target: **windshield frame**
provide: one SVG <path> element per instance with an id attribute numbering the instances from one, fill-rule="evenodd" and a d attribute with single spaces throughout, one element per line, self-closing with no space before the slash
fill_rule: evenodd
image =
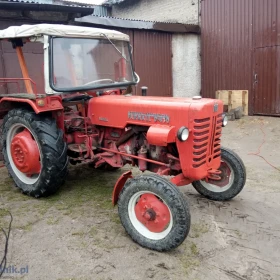
<path id="1" fill-rule="evenodd" d="M 56 92 L 69 93 L 81 91 L 85 91 L 103 89 L 108 89 L 112 88 L 116 89 L 121 88 L 125 88 L 131 85 L 136 85 L 137 83 L 137 76 L 135 75 L 135 71 L 133 62 L 132 57 L 131 46 L 129 41 L 121 41 L 128 44 L 129 56 L 130 60 L 130 64 L 132 72 L 132 76 L 134 79 L 134 81 L 110 84 L 104 84 L 85 86 L 81 86 L 69 88 L 57 88 L 54 83 L 53 66 L 54 66 L 53 59 L 53 39 L 57 38 L 72 39 L 79 39 L 100 40 L 107 40 L 107 38 L 105 37 L 101 39 L 100 38 L 78 37 L 73 37 L 53 36 L 49 36 L 49 84 L 52 90 Z"/>

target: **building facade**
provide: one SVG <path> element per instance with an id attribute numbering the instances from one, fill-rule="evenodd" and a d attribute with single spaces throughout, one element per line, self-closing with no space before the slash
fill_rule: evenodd
<path id="1" fill-rule="evenodd" d="M 280 0 L 270 0 L 266 1 L 260 0 L 203 0 L 201 10 L 202 54 L 202 90 L 203 96 L 214 98 L 217 90 L 249 90 L 249 115 L 259 115 L 280 116 Z"/>
<path id="2" fill-rule="evenodd" d="M 111 14 L 113 17 L 163 22 L 167 22 L 199 25 L 200 21 L 200 0 L 187 0 L 183 1 L 177 0 L 138 0 L 122 1 L 112 0 L 107 2 L 107 4 L 113 4 L 111 10 Z M 201 94 L 201 68 L 200 45 L 200 34 L 174 34 L 172 36 L 172 67 L 173 89 L 173 96 L 178 97 L 189 97 Z"/>

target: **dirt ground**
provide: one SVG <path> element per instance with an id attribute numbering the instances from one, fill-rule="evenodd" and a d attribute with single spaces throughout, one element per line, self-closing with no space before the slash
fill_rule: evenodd
<path id="1" fill-rule="evenodd" d="M 84 166 L 71 168 L 68 180 L 58 193 L 50 198 L 37 200 L 22 195 L 14 186 L 4 167 L 0 171 L 0 207 L 10 210 L 14 217 L 9 245 L 8 262 L 9 271 L 3 275 L 5 279 L 55 279 L 60 280 L 73 279 L 149 279 L 234 280 L 261 280 L 280 279 L 280 173 L 260 158 L 247 153 L 256 152 L 264 137 L 259 125 L 263 124 L 266 140 L 260 153 L 270 162 L 280 169 L 280 151 L 279 147 L 280 131 L 280 118 L 247 117 L 239 121 L 230 122 L 223 132 L 223 145 L 236 151 L 244 160 L 247 170 L 247 183 L 243 191 L 231 202 L 212 202 L 197 194 L 191 186 L 186 186 L 181 189 L 190 206 L 192 217 L 191 232 L 183 244 L 172 252 L 160 253 L 141 248 L 128 237 L 120 223 L 116 209 L 111 207 L 111 194 L 114 183 L 123 170 L 111 173 L 92 170 Z M 4 211 L 0 212 L 0 225 L 7 227 L 8 217 Z M 2 234 L 0 240 L 0 259 L 2 258 L 4 239 Z M 21 269 L 22 274 L 14 272 L 14 268 Z"/>

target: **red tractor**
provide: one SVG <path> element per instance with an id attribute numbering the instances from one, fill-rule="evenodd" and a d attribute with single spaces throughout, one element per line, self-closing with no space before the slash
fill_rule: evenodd
<path id="1" fill-rule="evenodd" d="M 134 71 L 131 58 L 131 49 L 128 36 L 117 31 L 75 26 L 41 24 L 16 26 L 0 31 L 0 39 L 9 43 L 15 49 L 22 74 L 22 78 L 1 78 L 0 113 L 3 120 L 2 131 L 2 142 L 4 161 L 9 173 L 17 186 L 23 193 L 37 198 L 54 194 L 66 178 L 68 161 L 72 164 L 89 163 L 96 168 L 117 169 L 127 164 L 138 167 L 142 172 L 151 171 L 139 176 L 133 177 L 130 171 L 123 174 L 115 184 L 113 192 L 113 205 L 118 204 L 119 215 L 124 228 L 134 241 L 145 247 L 160 251 L 167 251 L 180 245 L 188 234 L 190 226 L 190 216 L 188 204 L 177 187 L 191 183 L 200 194 L 210 199 L 222 201 L 232 199 L 243 189 L 246 179 L 246 171 L 242 161 L 233 151 L 221 147 L 221 132 L 227 121 L 223 113 L 223 104 L 220 100 L 204 99 L 199 96 L 191 98 L 177 98 L 133 96 L 129 89 L 139 82 L 139 78 Z M 31 43 L 42 47 L 44 59 L 40 69 L 35 74 L 42 77 L 42 82 L 34 81 L 30 75 L 22 48 Z M 24 90 L 19 89 L 21 81 L 24 85 Z"/>

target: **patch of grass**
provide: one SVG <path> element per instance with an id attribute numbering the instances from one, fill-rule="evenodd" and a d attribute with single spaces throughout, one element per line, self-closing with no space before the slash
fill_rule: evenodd
<path id="1" fill-rule="evenodd" d="M 184 256 L 186 257 L 182 257 L 180 260 L 182 264 L 182 266 L 187 276 L 195 267 L 199 266 L 200 263 L 198 259 L 190 258 L 192 257 Z"/>
<path id="2" fill-rule="evenodd" d="M 242 238 L 242 235 L 240 231 L 238 230 L 234 230 L 235 234 L 240 238 Z"/>
<path id="3" fill-rule="evenodd" d="M 11 187 L 10 185 L 13 184 L 11 182 L 9 183 L 3 182 L 5 183 L 0 184 L 0 190 L 1 192 L 5 192 L 10 191 Z"/>
<path id="4" fill-rule="evenodd" d="M 81 231 L 77 231 L 79 232 L 74 232 L 73 231 L 72 236 L 80 236 L 81 237 L 85 235 L 85 232 Z"/>
<path id="5" fill-rule="evenodd" d="M 200 262 L 198 256 L 199 258 L 199 250 L 194 242 L 186 241 L 181 245 L 183 248 L 179 255 L 176 256 L 180 261 L 183 269 L 186 275 L 188 275 L 195 267 L 199 266 Z"/>
<path id="6" fill-rule="evenodd" d="M 69 179 L 59 191 L 54 195 L 40 200 L 43 211 L 51 207 L 55 207 L 57 210 L 62 211 L 64 215 L 71 216 L 79 216 L 87 213 L 79 213 L 84 211 L 82 205 L 91 205 L 92 207 L 99 208 L 102 210 L 107 210 L 112 209 L 111 196 L 113 188 L 113 184 L 114 180 L 108 176 L 108 172 L 99 172 L 95 170 L 80 166 L 81 167 L 76 167 L 76 169 L 72 172 L 77 174 L 73 179 Z M 118 174 L 116 174 L 116 181 L 118 177 Z"/>
<path id="7" fill-rule="evenodd" d="M 64 215 L 77 218 L 83 215 L 91 215 L 93 214 L 86 209 L 94 208 L 95 213 L 107 211 L 109 212 L 113 209 L 111 201 L 111 197 L 115 181 L 119 178 L 119 173 L 110 174 L 107 172 L 100 172 L 83 166 L 79 166 L 70 171 L 70 177 L 57 193 L 49 197 L 37 200 L 22 194 L 19 189 L 13 187 L 13 181 L 9 178 L 4 178 L 4 183 L 0 184 L 0 192 L 4 201 L 15 202 L 19 201 L 25 203 L 16 204 L 13 210 L 13 214 L 19 217 L 23 216 L 27 217 L 29 212 L 35 212 L 42 217 L 53 207 Z M 49 224 L 56 224 L 58 221 L 50 219 L 46 222 Z M 117 222 L 117 219 L 113 216 L 113 220 Z M 71 179 L 71 174 L 73 178 L 73 172 L 74 174 L 74 179 Z M 0 213 L 0 217 L 5 214 Z"/>
<path id="8" fill-rule="evenodd" d="M 48 218 L 47 220 L 47 224 L 50 225 L 55 225 L 59 223 L 59 219 L 57 218 Z"/>
<path id="9" fill-rule="evenodd" d="M 7 210 L 5 209 L 0 209 L 0 218 L 3 218 L 7 216 L 8 214 Z"/>
<path id="10" fill-rule="evenodd" d="M 196 256 L 199 254 L 198 248 L 197 247 L 195 243 L 192 243 L 190 247 L 191 251 L 192 254 Z"/>
<path id="11" fill-rule="evenodd" d="M 32 230 L 33 223 L 27 223 L 26 225 L 18 227 L 19 229 L 29 232 Z"/>
<path id="12" fill-rule="evenodd" d="M 10 178 L 6 178 L 7 174 L 2 174 L 4 177 L 0 185 L 0 190 L 1 198 L 4 203 L 8 202 L 12 210 L 14 218 L 13 227 L 19 229 L 26 231 L 32 230 L 33 224 L 41 220 L 45 220 L 48 225 L 54 225 L 59 223 L 58 217 L 69 216 L 72 220 L 83 216 L 86 218 L 93 215 L 102 217 L 107 216 L 113 225 L 120 223 L 116 212 L 114 212 L 111 200 L 112 193 L 115 181 L 119 178 L 120 172 L 109 173 L 111 172 L 103 172 L 83 166 L 77 166 L 74 168 L 70 166 L 70 174 L 65 183 L 56 194 L 49 197 L 37 199 L 22 194 L 18 188 L 13 187 L 15 182 Z M 6 212 L 0 211 L 0 223 L 6 224 Z M 97 238 L 95 228 L 92 228 L 88 235 L 94 237 L 94 243 Z M 52 217 L 50 213 L 57 213 Z M 75 233 L 72 235 L 79 235 L 79 233 Z M 36 220 L 34 223 L 34 217 Z"/>
<path id="13" fill-rule="evenodd" d="M 192 224 L 191 229 L 190 237 L 193 238 L 198 238 L 203 234 L 207 233 L 209 230 L 209 226 L 203 222 L 195 224 Z"/>
<path id="14" fill-rule="evenodd" d="M 110 214 L 110 220 L 116 224 L 118 225 L 121 224 L 120 218 L 119 218 L 118 214 L 114 213 L 113 212 L 111 216 Z"/>
<path id="15" fill-rule="evenodd" d="M 9 226 L 8 225 L 8 219 L 6 218 L 9 214 L 6 209 L 0 209 L 0 228 L 3 227 Z"/>
<path id="16" fill-rule="evenodd" d="M 69 278 L 59 278 L 56 280 L 87 280 L 90 278 L 78 278 L 72 277 L 74 278 L 71 277 Z"/>
<path id="17" fill-rule="evenodd" d="M 89 231 L 89 235 L 91 238 L 95 238 L 98 233 L 98 231 L 96 227 L 92 227 Z"/>
<path id="18" fill-rule="evenodd" d="M 84 249 L 88 247 L 88 243 L 86 241 L 82 241 L 80 244 L 80 247 Z"/>
<path id="19" fill-rule="evenodd" d="M 99 204 L 98 202 L 98 206 L 102 208 L 103 209 L 108 210 L 106 209 L 111 209 L 113 208 L 112 203 L 111 197 L 110 199 L 106 199 L 102 200 Z"/>

